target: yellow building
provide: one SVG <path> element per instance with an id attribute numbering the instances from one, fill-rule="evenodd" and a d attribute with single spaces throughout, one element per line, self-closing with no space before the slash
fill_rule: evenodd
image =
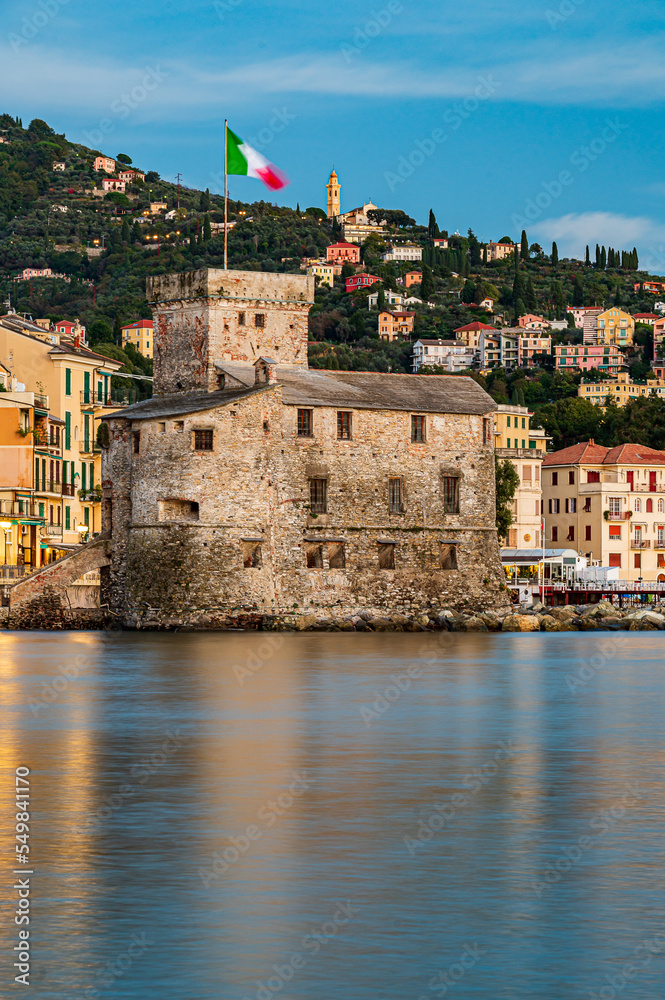
<path id="1" fill-rule="evenodd" d="M 153 358 L 153 320 L 143 319 L 122 328 L 122 336 L 123 346 L 130 344 L 140 353 L 144 356 L 151 359 Z"/>
<path id="2" fill-rule="evenodd" d="M 124 403 L 111 401 L 111 376 L 122 367 L 121 363 L 97 354 L 81 344 L 80 340 L 53 333 L 45 341 L 43 329 L 11 312 L 0 319 L 0 358 L 7 359 L 15 389 L 34 394 L 34 423 L 42 421 L 45 425 L 35 441 L 36 446 L 33 481 L 25 496 L 35 503 L 39 495 L 46 493 L 49 509 L 45 507 L 46 535 L 53 547 L 72 546 L 101 529 L 101 450 L 95 439 L 100 416 L 120 407 Z M 87 525 L 87 531 L 77 530 Z"/>
<path id="3" fill-rule="evenodd" d="M 628 373 L 620 373 L 615 379 L 593 383 L 583 381 L 578 388 L 578 396 L 587 400 L 599 406 L 604 409 L 608 395 L 619 406 L 625 406 L 628 401 L 643 396 L 648 396 L 654 393 L 661 398 L 665 398 L 665 379 L 650 379 L 643 383 L 637 383 L 630 380 Z"/>
<path id="4" fill-rule="evenodd" d="M 544 511 L 547 543 L 554 547 L 567 546 L 586 556 L 592 563 L 617 570 L 620 581 L 635 582 L 640 580 L 665 583 L 665 452 L 634 444 L 625 444 L 611 449 L 597 445 L 592 440 L 546 455 L 542 470 Z"/>
<path id="5" fill-rule="evenodd" d="M 337 218 L 341 212 L 341 189 L 336 172 L 333 167 L 327 186 L 327 215 L 328 219 Z"/>
<path id="6" fill-rule="evenodd" d="M 627 347 L 632 345 L 635 332 L 635 321 L 632 315 L 618 308 L 614 307 L 599 314 L 596 318 L 595 343 L 599 345 L 614 345 L 618 347 Z"/>
<path id="7" fill-rule="evenodd" d="M 313 275 L 320 279 L 320 284 L 325 284 L 331 287 L 334 285 L 334 277 L 336 269 L 336 266 L 322 263 L 308 266 L 305 272 L 309 275 Z M 341 274 L 341 267 L 339 267 L 339 271 Z"/>
<path id="8" fill-rule="evenodd" d="M 533 415 L 525 406 L 499 405 L 495 414 L 495 443 L 496 455 L 502 461 L 508 458 L 518 473 L 520 482 L 511 505 L 513 523 L 504 542 L 510 548 L 535 548 L 541 545 L 541 525 L 542 509 L 541 470 L 548 439 L 544 431 L 530 428 L 530 420 Z"/>

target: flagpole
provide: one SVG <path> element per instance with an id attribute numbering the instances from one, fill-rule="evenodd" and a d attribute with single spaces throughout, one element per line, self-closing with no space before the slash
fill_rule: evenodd
<path id="1" fill-rule="evenodd" d="M 228 242 L 228 195 L 227 180 L 228 158 L 228 138 L 227 134 L 228 128 L 228 122 L 225 118 L 224 135 L 224 142 L 225 146 L 224 153 L 224 269 L 228 268 L 228 254 L 227 250 Z"/>

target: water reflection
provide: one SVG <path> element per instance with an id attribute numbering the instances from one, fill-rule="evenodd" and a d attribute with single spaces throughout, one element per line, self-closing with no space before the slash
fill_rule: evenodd
<path id="1" fill-rule="evenodd" d="M 34 993 L 45 1000 L 82 996 L 242 1000 L 246 998 L 427 998 L 449 994 L 465 998 L 585 996 L 606 986 L 605 973 L 629 960 L 635 946 L 665 927 L 658 904 L 662 766 L 660 636 L 637 633 L 577 695 L 564 682 L 571 665 L 588 661 L 598 642 L 592 635 L 428 635 L 93 634 L 1 633 L 3 815 L 13 813 L 13 768 L 26 763 L 32 770 L 33 852 L 36 876 Z M 663 961 L 657 956 L 634 984 L 640 997 L 659 997 Z M 14 839 L 4 826 L 0 846 L 9 858 Z M 10 954 L 14 929 L 5 924 L 3 947 Z"/>

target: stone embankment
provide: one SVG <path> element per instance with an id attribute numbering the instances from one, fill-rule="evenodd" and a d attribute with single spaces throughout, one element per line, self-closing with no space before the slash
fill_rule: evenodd
<path id="1" fill-rule="evenodd" d="M 219 614 L 204 612 L 189 619 L 186 625 L 165 616 L 147 613 L 129 627 L 148 630 L 173 630 L 180 628 L 199 630 L 217 630 L 232 629 L 276 631 L 411 632 L 443 630 L 458 632 L 610 631 L 619 629 L 632 630 L 665 629 L 665 604 L 646 604 L 630 609 L 620 609 L 606 600 L 594 605 L 549 607 L 539 604 L 529 607 L 508 606 L 497 610 L 460 612 L 449 609 L 388 613 L 384 610 L 364 610 L 357 613 L 299 613 L 276 615 L 257 613 Z"/>

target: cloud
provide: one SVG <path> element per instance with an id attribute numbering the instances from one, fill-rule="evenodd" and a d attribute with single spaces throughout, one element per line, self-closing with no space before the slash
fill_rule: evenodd
<path id="1" fill-rule="evenodd" d="M 593 259 L 596 243 L 618 249 L 632 249 L 635 245 L 639 250 L 640 268 L 651 271 L 663 271 L 665 267 L 665 223 L 642 216 L 631 217 L 609 212 L 570 213 L 558 218 L 546 219 L 532 226 L 529 231 L 543 242 L 557 241 L 560 255 L 584 259 L 586 245 L 590 245 Z"/>

